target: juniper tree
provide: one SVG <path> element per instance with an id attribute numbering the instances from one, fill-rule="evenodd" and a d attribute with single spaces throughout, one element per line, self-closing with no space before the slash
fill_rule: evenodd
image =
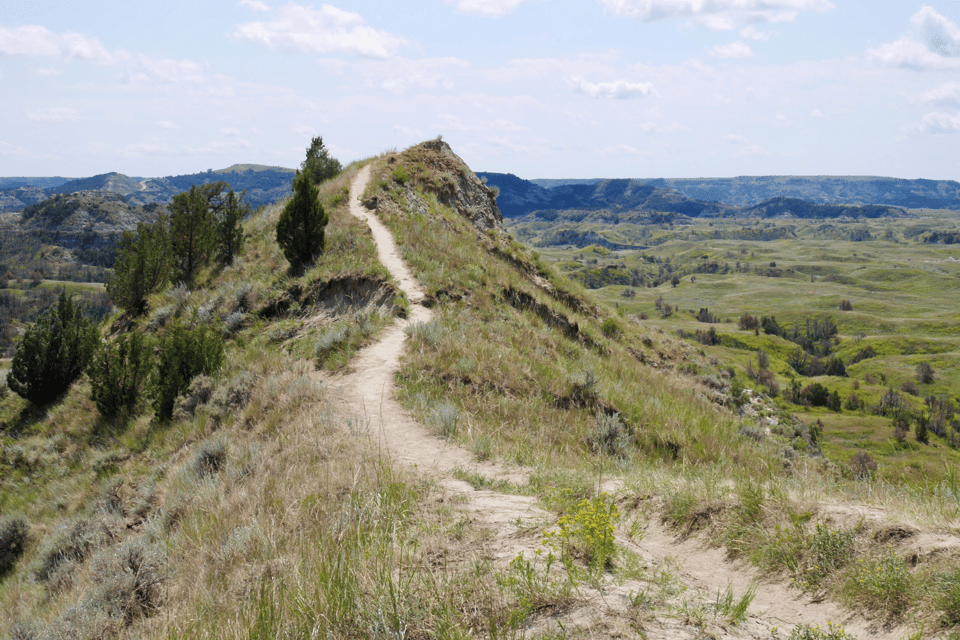
<path id="1" fill-rule="evenodd" d="M 96 326 L 86 316 L 80 307 L 72 298 L 61 292 L 56 305 L 42 314 L 26 331 L 16 350 L 8 377 L 8 387 L 14 392 L 36 405 L 41 406 L 51 403 L 64 393 L 86 368 L 100 341 L 100 336 Z"/>
<path id="2" fill-rule="evenodd" d="M 251 212 L 251 206 L 243 201 L 246 192 L 241 192 L 238 196 L 230 189 L 217 216 L 217 227 L 218 261 L 225 266 L 231 265 L 234 259 L 241 250 L 244 242 L 244 234 L 241 224 L 242 220 Z"/>
<path id="3" fill-rule="evenodd" d="M 138 316 L 145 311 L 147 296 L 167 284 L 171 273 L 171 249 L 167 216 L 161 213 L 153 224 L 139 223 L 136 235 L 125 231 L 118 249 L 113 278 L 106 285 L 107 291 L 117 306 Z"/>
<path id="4" fill-rule="evenodd" d="M 159 341 L 159 357 L 152 387 L 153 395 L 153 405 L 158 419 L 165 421 L 171 419 L 177 397 L 187 391 L 193 378 L 201 374 L 211 375 L 221 368 L 224 357 L 224 344 L 220 334 L 205 326 L 189 329 L 177 320 L 165 332 Z"/>
<path id="5" fill-rule="evenodd" d="M 284 208 L 278 221 L 276 230 L 277 241 L 290 264 L 292 272 L 298 273 L 324 251 L 325 239 L 325 227 L 328 221 L 328 217 L 318 199 L 318 190 L 310 176 L 304 172 L 298 172 L 293 181 L 294 196 Z"/>
<path id="6" fill-rule="evenodd" d="M 314 183 L 318 183 L 338 175 L 342 170 L 340 162 L 336 159 L 331 157 L 324 145 L 322 137 L 318 136 L 312 138 L 311 144 L 306 151 L 306 158 L 301 165 L 302 172 L 308 174 Z"/>

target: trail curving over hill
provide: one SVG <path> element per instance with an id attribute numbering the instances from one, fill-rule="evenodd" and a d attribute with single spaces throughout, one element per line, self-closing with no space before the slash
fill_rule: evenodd
<path id="1" fill-rule="evenodd" d="M 446 496 L 460 498 L 453 501 L 473 526 L 485 528 L 490 533 L 479 546 L 459 550 L 451 540 L 452 557 L 464 558 L 483 556 L 502 566 L 522 552 L 530 557 L 539 544 L 543 530 L 554 524 L 555 517 L 538 506 L 535 498 L 474 489 L 471 485 L 452 476 L 456 469 L 474 471 L 490 478 L 502 478 L 521 486 L 527 482 L 529 471 L 489 462 L 477 462 L 470 452 L 429 433 L 426 427 L 416 422 L 394 397 L 394 380 L 404 348 L 407 327 L 432 320 L 433 312 L 423 305 L 425 294 L 400 255 L 390 231 L 359 202 L 371 176 L 370 164 L 356 175 L 350 190 L 350 213 L 368 223 L 378 248 L 378 255 L 413 305 L 408 318 L 398 320 L 383 332 L 379 341 L 360 351 L 345 374 L 324 378 L 324 383 L 354 423 L 367 432 L 393 461 L 433 477 Z M 624 530 L 617 533 L 618 545 L 636 554 L 650 571 L 670 567 L 684 583 L 667 614 L 659 611 L 642 623 L 649 636 L 674 639 L 698 637 L 770 639 L 773 627 L 786 636 L 797 623 L 826 626 L 828 621 L 843 624 L 848 633 L 858 638 L 899 639 L 909 633 L 904 627 L 885 627 L 883 620 L 867 620 L 829 601 L 813 601 L 810 596 L 779 582 L 764 582 L 753 567 L 741 562 L 730 562 L 722 548 L 710 548 L 698 537 L 681 539 L 655 521 L 649 522 L 640 541 L 630 538 Z M 580 585 L 579 604 L 568 610 L 534 617 L 526 630 L 529 637 L 564 629 L 577 629 L 583 636 L 609 638 L 633 634 L 627 613 L 630 595 L 650 586 L 649 580 L 620 580 L 595 587 Z M 705 629 L 681 611 L 685 602 L 709 606 L 729 587 L 739 596 L 754 585 L 759 585 L 746 621 L 734 626 L 715 623 Z M 618 482 L 605 484 L 616 493 Z"/>

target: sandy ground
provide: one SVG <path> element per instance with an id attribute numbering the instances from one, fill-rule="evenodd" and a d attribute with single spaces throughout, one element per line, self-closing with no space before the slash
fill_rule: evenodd
<path id="1" fill-rule="evenodd" d="M 448 498 L 460 508 L 473 525 L 486 528 L 491 534 L 479 549 L 459 550 L 462 555 L 479 552 L 504 564 L 522 551 L 529 555 L 538 545 L 540 533 L 556 519 L 531 497 L 476 490 L 450 475 L 457 468 L 522 483 L 527 479 L 525 470 L 479 461 L 469 452 L 430 434 L 425 426 L 416 423 L 394 398 L 394 378 L 404 346 L 405 329 L 414 323 L 429 322 L 433 313 L 422 305 L 424 292 L 401 258 L 390 231 L 359 200 L 369 180 L 370 168 L 366 166 L 356 177 L 351 187 L 350 212 L 370 225 L 382 263 L 389 269 L 413 304 L 409 319 L 397 321 L 384 332 L 380 341 L 362 350 L 351 364 L 351 373 L 324 380 L 336 399 L 395 461 L 433 476 Z M 652 572 L 669 567 L 682 581 L 668 613 L 656 612 L 640 624 L 651 638 L 697 638 L 706 635 L 718 638 L 771 638 L 771 629 L 777 627 L 784 638 L 797 623 L 825 625 L 829 622 L 843 624 L 848 633 L 858 638 L 903 639 L 910 631 L 904 628 L 884 628 L 881 621 L 868 621 L 830 602 L 812 602 L 810 596 L 781 583 L 763 582 L 750 565 L 728 561 L 722 549 L 710 548 L 698 537 L 681 540 L 657 523 L 650 523 L 638 543 L 622 532 L 617 534 L 620 546 L 635 553 Z M 527 635 L 534 636 L 563 628 L 587 637 L 633 637 L 638 634 L 628 622 L 629 594 L 652 588 L 649 580 L 605 584 L 599 589 L 582 590 L 578 607 L 532 620 Z M 730 587 L 738 597 L 754 584 L 759 585 L 747 621 L 733 627 L 711 617 L 716 595 Z M 707 612 L 707 625 L 695 623 L 682 609 L 685 601 L 688 611 L 701 604 Z"/>

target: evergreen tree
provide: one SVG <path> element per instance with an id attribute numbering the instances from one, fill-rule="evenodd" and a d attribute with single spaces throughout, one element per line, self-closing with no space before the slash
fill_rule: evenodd
<path id="1" fill-rule="evenodd" d="M 221 368 L 224 357 L 224 346 L 222 336 L 205 325 L 189 330 L 180 321 L 176 321 L 166 330 L 159 343 L 159 355 L 153 387 L 153 404 L 157 417 L 163 421 L 169 420 L 172 416 L 176 398 L 187 391 L 193 378 L 201 374 L 211 375 Z"/>
<path id="2" fill-rule="evenodd" d="M 277 240 L 294 273 L 298 273 L 324 251 L 325 240 L 325 227 L 328 221 L 328 217 L 318 199 L 318 190 L 310 176 L 304 172 L 298 172 L 293 181 L 294 196 L 284 207 L 277 224 Z"/>
<path id="3" fill-rule="evenodd" d="M 106 343 L 95 353 L 88 369 L 91 385 L 91 395 L 100 413 L 105 416 L 115 416 L 134 409 L 152 369 L 153 363 L 150 343 L 142 333 L 133 332 Z"/>
<path id="4" fill-rule="evenodd" d="M 84 314 L 81 308 L 72 298 L 61 292 L 56 306 L 46 311 L 28 328 L 19 345 L 13 359 L 8 379 L 9 389 L 38 406 L 48 405 L 62 395 L 81 374 L 87 366 L 100 341 L 100 335 L 96 327 Z"/>
<path id="5" fill-rule="evenodd" d="M 136 315 L 142 314 L 145 310 L 147 297 L 167 283 L 171 272 L 171 250 L 168 227 L 168 218 L 162 212 L 154 224 L 139 223 L 137 235 L 125 230 L 119 246 L 112 279 L 106 285 L 107 291 L 117 306 Z"/>
<path id="6" fill-rule="evenodd" d="M 190 190 L 176 195 L 169 206 L 170 214 L 170 236 L 174 267 L 174 276 L 177 280 L 191 285 L 200 268 L 208 264 L 216 243 L 214 218 L 201 190 L 195 184 Z"/>
<path id="7" fill-rule="evenodd" d="M 232 189 L 227 194 L 223 207 L 220 209 L 217 221 L 218 251 L 218 261 L 225 266 L 229 266 L 242 249 L 245 237 L 241 224 L 243 220 L 251 211 L 250 205 L 242 201 L 246 192 L 241 192 L 238 198 Z"/>
<path id="8" fill-rule="evenodd" d="M 342 169 L 340 162 L 337 159 L 330 157 L 328 150 L 325 148 L 322 137 L 312 137 L 311 145 L 306 149 L 306 158 L 301 165 L 302 172 L 308 174 L 315 183 L 319 183 L 330 178 L 334 177 L 340 173 Z"/>

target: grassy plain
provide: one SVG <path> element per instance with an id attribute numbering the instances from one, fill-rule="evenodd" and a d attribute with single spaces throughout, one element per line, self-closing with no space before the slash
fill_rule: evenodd
<path id="1" fill-rule="evenodd" d="M 878 473 L 891 480 L 934 485 L 960 463 L 958 451 L 933 434 L 927 443 L 917 443 L 912 435 L 898 443 L 891 419 L 874 415 L 869 409 L 893 388 L 917 411 L 923 410 L 926 396 L 946 397 L 957 403 L 960 391 L 960 246 L 922 243 L 929 230 L 956 230 L 959 220 L 957 212 L 916 211 L 917 218 L 860 221 L 728 220 L 698 221 L 693 225 L 563 224 L 578 231 L 590 230 L 618 244 L 625 239 L 645 245 L 645 249 L 612 251 L 600 247 L 538 246 L 557 229 L 542 222 L 514 221 L 510 228 L 566 275 L 601 285 L 591 293 L 631 317 L 645 316 L 641 324 L 673 333 L 714 330 L 726 340 L 697 347 L 735 367 L 745 385 L 764 391 L 746 376 L 747 365 L 757 368 L 757 349 L 766 350 L 782 394 L 775 400 L 781 409 L 810 424 L 819 420 L 826 426 L 820 444 L 827 459 L 844 468 L 855 453 L 864 449 L 880 463 Z M 758 317 L 771 315 L 787 330 L 813 317 L 828 315 L 838 324 L 839 340 L 831 352 L 845 361 L 848 377 L 826 376 L 802 377 L 786 362 L 797 345 L 778 337 L 737 327 L 743 313 Z M 865 409 L 835 411 L 794 404 L 783 397 L 795 378 L 803 387 L 818 381 L 845 400 L 855 393 L 866 405 Z M 917 365 L 928 362 L 936 373 L 931 383 L 917 382 Z M 704 324 L 695 316 L 705 308 L 720 322 Z M 604 273 L 609 281 L 628 274 L 637 284 L 605 284 Z M 869 346 L 877 356 L 852 364 L 855 356 Z M 851 302 L 852 310 L 840 310 L 844 300 Z M 663 313 L 666 306 L 676 309 L 672 314 Z"/>

